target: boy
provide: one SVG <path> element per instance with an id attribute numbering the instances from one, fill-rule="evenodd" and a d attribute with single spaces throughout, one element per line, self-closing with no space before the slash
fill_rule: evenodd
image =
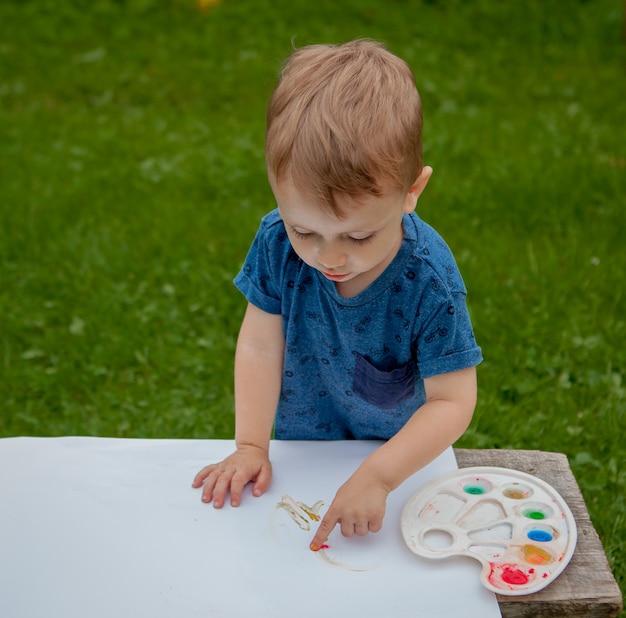
<path id="1" fill-rule="evenodd" d="M 239 506 L 243 487 L 251 481 L 254 497 L 268 490 L 272 472 L 268 449 L 273 426 L 276 439 L 386 439 L 338 490 L 310 545 L 317 551 L 338 523 L 344 536 L 363 535 L 381 530 L 388 493 L 450 446 L 465 431 L 473 415 L 477 391 L 475 366 L 483 359 L 473 335 L 465 301 L 466 291 L 451 252 L 437 233 L 415 215 L 415 206 L 433 171 L 423 165 L 421 143 L 422 121 L 421 103 L 410 67 L 380 44 L 364 39 L 340 45 L 315 45 L 296 50 L 287 61 L 267 111 L 266 158 L 268 178 L 279 208 L 264 217 L 243 267 L 234 282 L 249 301 L 237 343 L 235 363 L 236 451 L 222 462 L 205 467 L 195 476 L 193 487 L 203 486 L 202 499 L 221 509 L 229 492 L 231 506 Z"/>

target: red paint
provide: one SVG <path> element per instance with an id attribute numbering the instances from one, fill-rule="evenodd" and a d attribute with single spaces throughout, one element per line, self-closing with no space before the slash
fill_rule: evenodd
<path id="1" fill-rule="evenodd" d="M 501 577 L 504 582 L 513 585 L 523 585 L 528 583 L 529 579 L 526 573 L 518 569 L 513 568 L 509 566 L 505 566 L 502 572 Z"/>
<path id="2" fill-rule="evenodd" d="M 327 544 L 323 544 L 319 546 L 312 544 L 311 543 L 310 548 L 313 552 L 317 552 L 323 549 L 328 549 L 329 547 L 329 545 Z"/>

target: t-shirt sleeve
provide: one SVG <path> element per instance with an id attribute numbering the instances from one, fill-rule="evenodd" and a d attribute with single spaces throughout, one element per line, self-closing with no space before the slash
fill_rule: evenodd
<path id="1" fill-rule="evenodd" d="M 267 313 L 280 314 L 281 310 L 280 284 L 279 280 L 280 274 L 280 266 L 275 262 L 280 261 L 280 255 L 269 251 L 273 244 L 276 249 L 276 239 L 272 238 L 276 234 L 275 225 L 271 224 L 269 216 L 262 221 L 242 267 L 240 271 L 233 281 L 235 285 L 249 302 Z"/>
<path id="2" fill-rule="evenodd" d="M 465 293 L 456 291 L 444 298 L 432 299 L 429 309 L 428 316 L 417 338 L 417 364 L 422 379 L 474 366 L 482 362 L 482 352 L 475 339 L 466 303 Z"/>

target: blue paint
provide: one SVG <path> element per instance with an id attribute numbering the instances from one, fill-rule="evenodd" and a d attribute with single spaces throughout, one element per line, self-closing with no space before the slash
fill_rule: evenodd
<path id="1" fill-rule="evenodd" d="M 528 532 L 527 535 L 529 539 L 538 542 L 548 542 L 553 540 L 553 535 L 546 531 L 542 530 L 535 529 Z"/>

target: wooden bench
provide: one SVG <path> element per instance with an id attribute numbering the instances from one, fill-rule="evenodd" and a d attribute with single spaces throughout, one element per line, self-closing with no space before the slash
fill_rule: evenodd
<path id="1" fill-rule="evenodd" d="M 582 617 L 593 618 L 618 616 L 622 610 L 622 595 L 608 564 L 601 542 L 590 519 L 585 503 L 565 454 L 528 450 L 454 449 L 459 468 L 478 466 L 495 466 L 519 470 L 534 475 L 550 484 L 565 499 L 573 514 L 577 524 L 578 538 L 575 553 L 568 567 L 551 585 L 536 594 L 520 596 L 497 595 L 502 618 L 560 617 Z"/>

